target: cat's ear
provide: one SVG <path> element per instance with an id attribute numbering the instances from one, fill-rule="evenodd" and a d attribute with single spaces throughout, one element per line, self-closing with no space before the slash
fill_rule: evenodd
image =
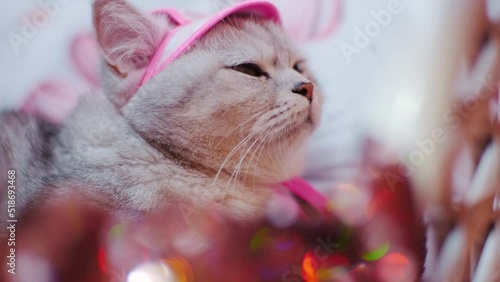
<path id="1" fill-rule="evenodd" d="M 125 74 L 130 71 L 140 69 L 146 67 L 150 62 L 160 44 L 164 34 L 164 29 L 151 17 L 146 16 L 129 4 L 123 0 L 95 0 L 93 6 L 93 20 L 98 42 L 103 52 L 106 62 L 116 71 L 120 74 Z"/>

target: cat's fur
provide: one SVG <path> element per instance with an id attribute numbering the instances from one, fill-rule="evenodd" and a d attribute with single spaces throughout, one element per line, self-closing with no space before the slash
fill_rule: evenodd
<path id="1" fill-rule="evenodd" d="M 1 113 L 0 118 L 0 141 L 2 158 L 0 162 L 1 191 L 5 191 L 7 170 L 15 169 L 17 174 L 17 205 L 19 213 L 33 204 L 57 198 L 81 195 L 99 206 L 120 214 L 146 213 L 174 204 L 192 205 L 200 209 L 215 203 L 231 217 L 244 220 L 260 217 L 271 187 L 298 174 L 302 168 L 305 141 L 319 122 L 321 97 L 315 89 L 312 103 L 303 96 L 292 92 L 297 85 L 312 80 L 306 72 L 300 73 L 292 67 L 302 59 L 291 45 L 281 28 L 272 22 L 248 17 L 231 17 L 220 23 L 183 55 L 143 86 L 137 87 L 145 69 L 164 35 L 169 29 L 165 20 L 148 18 L 121 0 L 96 0 L 94 4 L 94 21 L 98 40 L 105 58 L 103 72 L 104 94 L 89 95 L 83 98 L 76 110 L 62 125 L 55 125 L 18 113 Z M 251 76 L 227 67 L 248 62 L 257 63 L 269 74 L 268 78 Z M 6 192 L 2 192 L 2 214 L 5 214 Z"/>

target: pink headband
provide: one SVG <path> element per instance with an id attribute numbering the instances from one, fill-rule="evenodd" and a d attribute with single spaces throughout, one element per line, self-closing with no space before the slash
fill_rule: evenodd
<path id="1" fill-rule="evenodd" d="M 235 14 L 244 14 L 262 17 L 262 18 L 272 20 L 281 25 L 281 19 L 277 9 L 271 2 L 260 0 L 248 0 L 225 9 L 211 16 L 195 19 L 189 19 L 183 16 L 179 11 L 172 9 L 164 9 L 153 12 L 155 14 L 164 15 L 168 16 L 169 20 L 176 26 L 164 39 L 149 65 L 143 78 L 140 83 L 140 87 L 148 81 L 164 69 L 168 65 L 182 54 L 194 43 L 202 37 L 218 23 L 228 16 Z"/>

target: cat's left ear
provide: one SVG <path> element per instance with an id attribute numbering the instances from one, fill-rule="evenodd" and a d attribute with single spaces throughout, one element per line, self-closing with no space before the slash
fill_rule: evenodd
<path id="1" fill-rule="evenodd" d="M 106 62 L 119 74 L 126 74 L 131 71 L 147 67 L 160 44 L 165 32 L 166 28 L 161 28 L 159 24 L 153 18 L 144 15 L 134 7 L 123 0 L 95 0 L 93 6 L 93 20 L 98 42 L 104 54 Z"/>

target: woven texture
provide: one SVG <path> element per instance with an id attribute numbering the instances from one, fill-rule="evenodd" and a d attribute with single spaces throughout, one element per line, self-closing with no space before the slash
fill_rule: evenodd
<path id="1" fill-rule="evenodd" d="M 493 3 L 485 1 L 452 1 L 447 8 L 449 12 L 442 20 L 442 26 L 454 26 L 442 40 L 449 42 L 437 47 L 438 63 L 449 64 L 440 67 L 444 74 L 438 84 L 427 81 L 430 91 L 424 95 L 424 107 L 428 126 L 424 127 L 422 136 L 432 136 L 433 143 L 420 142 L 422 150 L 434 148 L 425 165 L 417 168 L 411 179 L 415 184 L 416 199 L 428 226 L 427 239 L 427 252 L 424 281 L 475 281 L 479 282 L 500 281 L 500 134 L 498 96 L 500 76 L 500 23 L 493 16 Z M 439 145 L 440 134 L 448 140 Z"/>

